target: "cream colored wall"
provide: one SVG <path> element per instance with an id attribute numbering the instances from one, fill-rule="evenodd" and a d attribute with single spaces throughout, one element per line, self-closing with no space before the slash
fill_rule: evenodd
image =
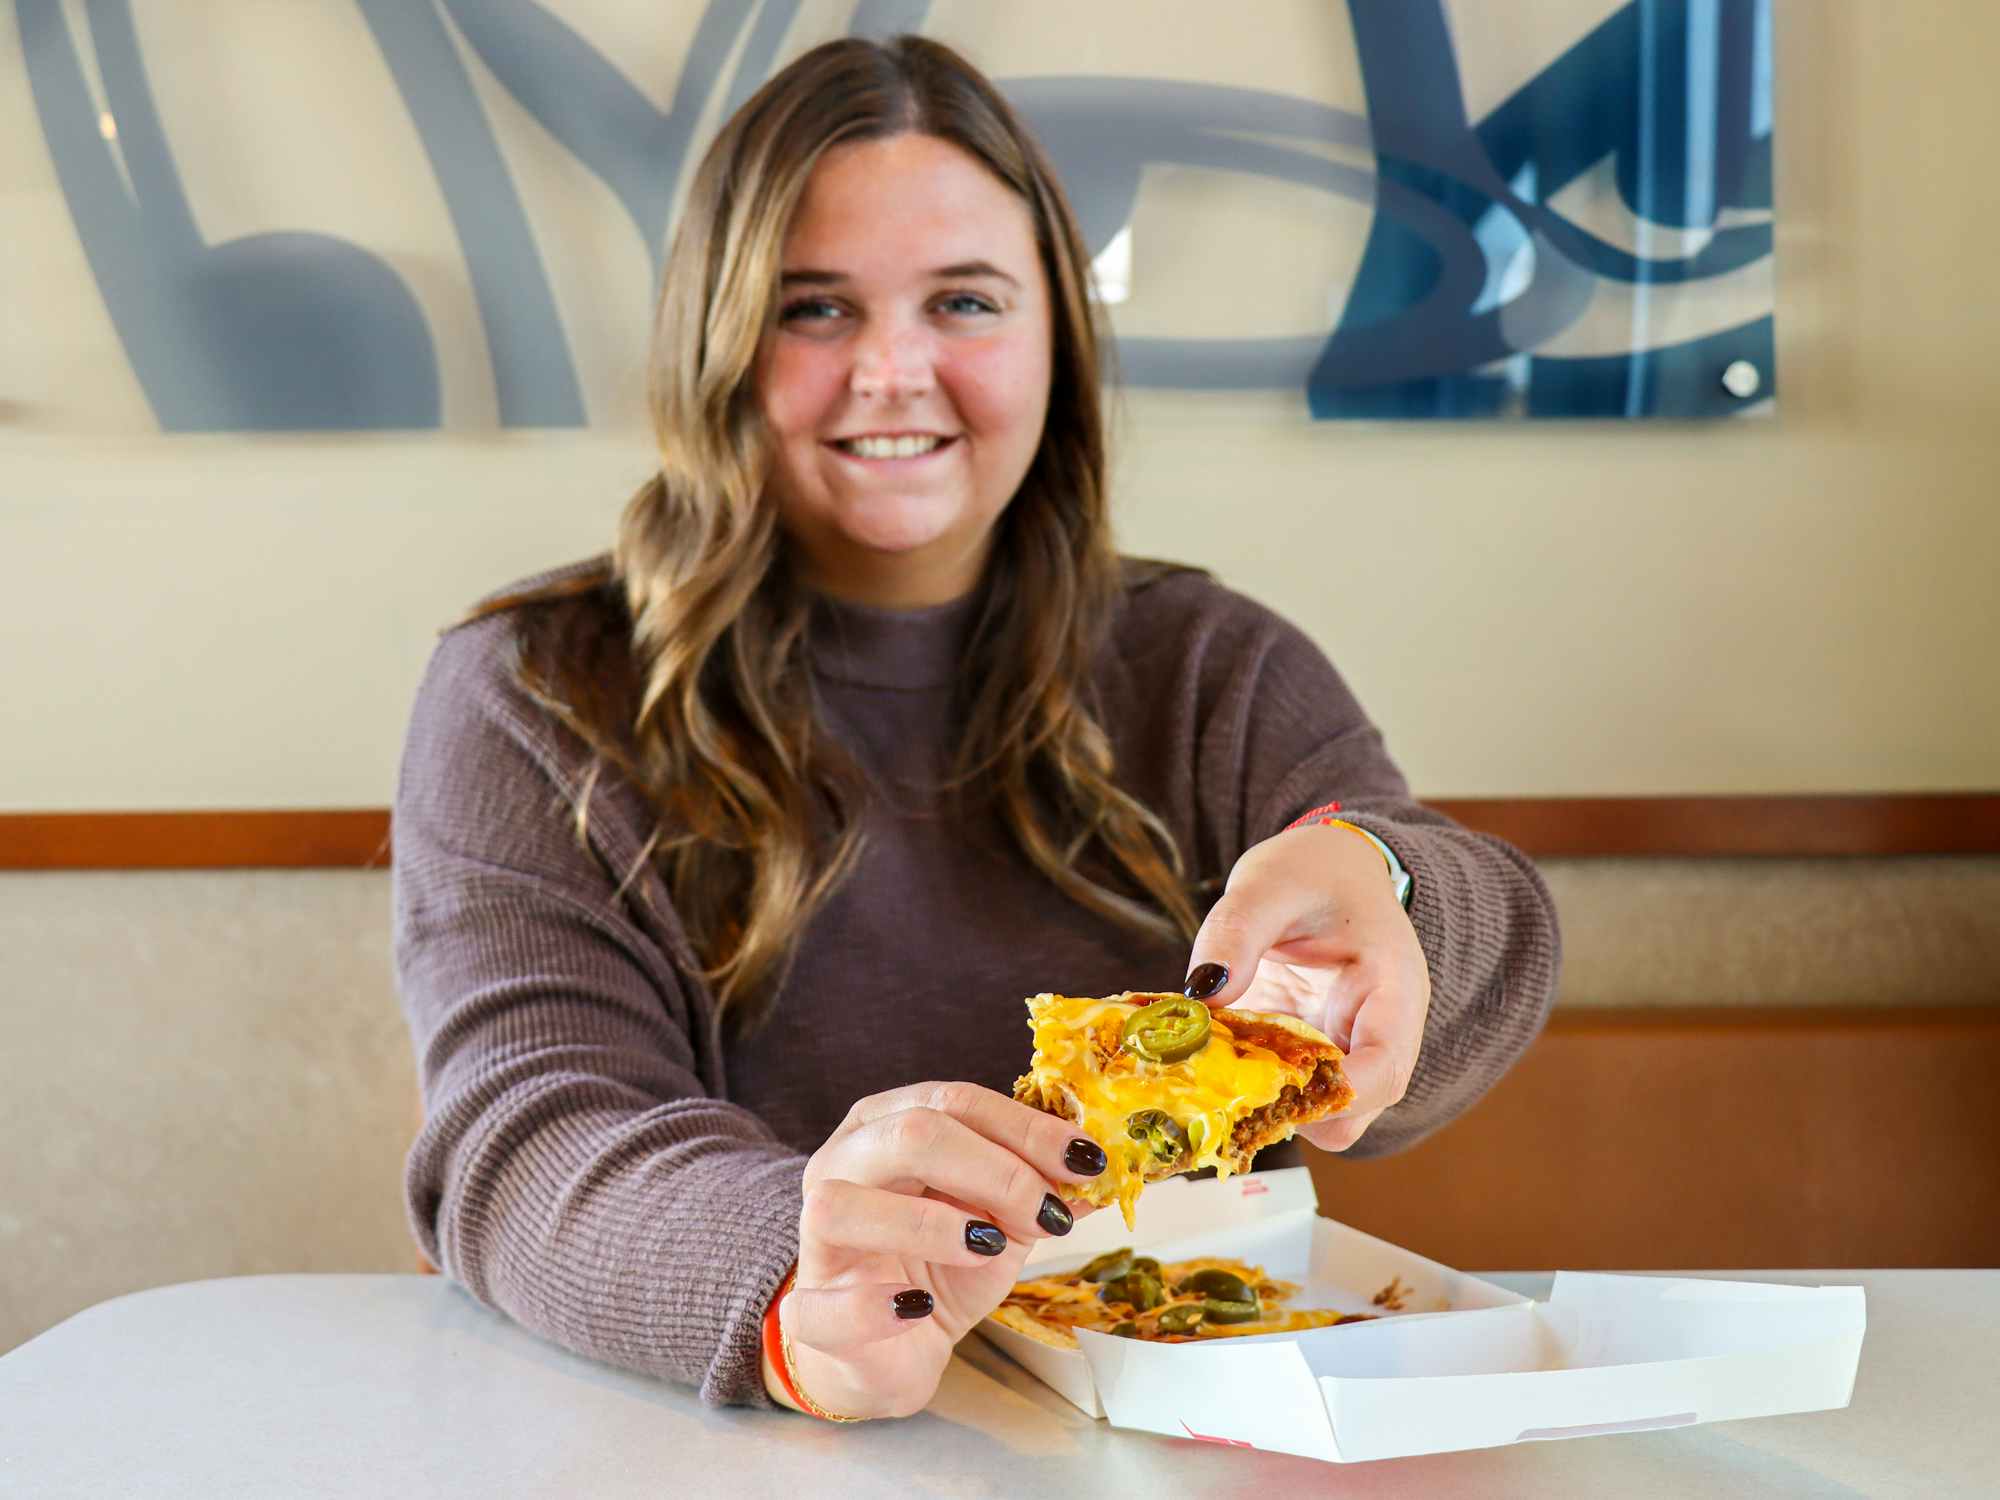
<path id="1" fill-rule="evenodd" d="M 1985 188 L 2000 115 L 1985 63 L 2000 47 L 2000 10 L 1982 0 L 1856 5 L 1777 0 L 1780 417 L 1731 427 L 1310 424 L 1297 398 L 1132 393 L 1119 443 L 1120 525 L 1131 550 L 1196 560 L 1299 620 L 1349 674 L 1422 794 L 1437 796 L 1938 789 L 2000 785 L 2000 587 L 2000 401 L 1989 365 L 2000 331 L 1987 248 L 2000 240 L 2000 196 Z M 389 801 L 401 724 L 434 627 L 487 586 L 600 546 L 648 458 L 633 417 L 644 259 L 612 233 L 609 201 L 481 81 L 532 208 L 580 224 L 583 252 L 550 250 L 564 315 L 603 367 L 591 399 L 611 425 L 589 436 L 496 431 L 480 368 L 446 365 L 448 432 L 340 439 L 106 436 L 111 417 L 130 420 L 136 389 L 106 378 L 85 403 L 57 400 L 63 369 L 116 351 L 54 189 L 9 31 L 0 34 L 0 151 L 37 307 L 59 309 L 60 340 L 23 314 L 0 381 L 0 553 L 8 562 L 0 637 L 11 680 L 0 700 L 0 809 L 375 805 Z M 1002 73 L 1055 52 L 1075 67 L 1255 81 L 1272 64 L 1210 5 L 936 4 L 932 27 Z M 321 151 L 284 102 L 325 93 L 327 77 L 298 82 L 299 31 L 326 57 L 366 43 L 327 12 L 271 9 L 250 32 L 211 31 L 199 52 L 164 47 L 156 80 L 170 124 L 214 133 L 217 91 L 291 127 L 301 150 Z M 1248 280 L 1215 270 L 1215 235 L 1149 235 L 1142 201 L 1130 321 L 1157 318 L 1164 286 L 1182 331 L 1292 316 Z M 416 256 L 404 268 L 440 330 L 468 325 L 463 287 Z M 1213 188 L 1213 222 L 1265 223 L 1255 187 Z M 849 7 L 814 0 L 790 38 L 797 48 L 828 32 Z M 390 97 L 375 118 L 383 152 L 418 156 Z M 1294 2 L 1271 11 L 1267 25 L 1328 26 L 1339 7 Z M 605 2 L 574 13 L 630 32 L 628 7 Z M 142 35 L 166 43 L 170 12 L 144 12 Z"/>

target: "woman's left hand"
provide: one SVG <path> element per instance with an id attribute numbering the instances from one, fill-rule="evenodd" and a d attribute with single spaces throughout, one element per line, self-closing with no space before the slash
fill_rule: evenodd
<path id="1" fill-rule="evenodd" d="M 1312 824 L 1286 831 L 1248 849 L 1235 864 L 1223 895 L 1202 924 L 1190 955 L 1190 993 L 1215 1007 L 1234 1006 L 1293 1015 L 1320 1029 L 1347 1053 L 1342 1066 L 1356 1096 L 1338 1117 L 1300 1128 L 1298 1135 L 1327 1151 L 1351 1147 L 1382 1112 L 1403 1098 L 1415 1070 L 1431 995 L 1428 966 L 1414 929 L 1396 897 L 1381 853 L 1350 829 Z M 1227 967 L 1227 981 L 1206 995 L 1201 970 L 1210 963 Z"/>

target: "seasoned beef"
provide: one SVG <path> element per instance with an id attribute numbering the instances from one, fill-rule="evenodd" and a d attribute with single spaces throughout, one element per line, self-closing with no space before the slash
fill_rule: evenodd
<path id="1" fill-rule="evenodd" d="M 1236 1170 L 1248 1170 L 1253 1152 L 1283 1136 L 1282 1126 L 1300 1118 L 1317 1119 L 1338 1111 L 1352 1098 L 1352 1091 L 1337 1063 L 1323 1058 L 1304 1088 L 1288 1084 L 1271 1104 L 1242 1118 L 1233 1129 L 1230 1154 L 1236 1158 Z"/>

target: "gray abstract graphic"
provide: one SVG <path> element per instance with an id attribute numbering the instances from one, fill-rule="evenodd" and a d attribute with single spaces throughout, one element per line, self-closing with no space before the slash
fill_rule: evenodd
<path id="1" fill-rule="evenodd" d="M 1773 390 L 1770 310 L 1694 342 L 1655 345 L 1651 316 L 1637 315 L 1624 353 L 1559 358 L 1540 351 L 1578 322 L 1602 287 L 1634 288 L 1633 306 L 1658 313 L 1678 289 L 1767 260 L 1771 254 L 1770 0 L 1631 0 L 1478 121 L 1468 119 L 1444 0 L 1347 0 L 1369 114 L 1266 91 L 1174 80 L 1052 75 L 999 81 L 1057 161 L 1095 256 L 1129 225 L 1148 168 L 1186 166 L 1297 185 L 1368 207 L 1374 228 L 1333 328 L 1292 338 L 1122 338 L 1117 355 L 1123 378 L 1142 387 L 1297 390 L 1315 417 L 1712 416 L 1738 409 L 1721 372 L 1747 360 Z M 23 50 L 42 132 L 97 285 L 153 412 L 166 431 L 427 428 L 441 423 L 439 358 L 417 300 L 396 270 L 370 249 L 328 235 L 285 231 L 203 243 L 154 102 L 129 0 L 87 0 L 84 13 L 126 170 L 105 141 L 61 0 L 16 0 Z M 466 52 L 617 201 L 659 273 L 673 203 L 693 163 L 698 125 L 735 109 L 775 68 L 801 0 L 708 0 L 662 112 L 602 52 L 537 0 L 354 0 L 410 116 L 450 219 L 485 335 L 503 425 L 575 428 L 589 423 L 576 364 L 532 225 L 467 67 Z M 1695 232 L 1700 248 L 1665 259 L 1632 253 L 1550 207 L 1551 200 L 1606 161 L 1634 220 Z M 921 28 L 930 9 L 922 0 L 860 0 L 850 32 L 878 38 Z M 1328 158 L 1328 146 L 1373 162 L 1372 169 Z"/>

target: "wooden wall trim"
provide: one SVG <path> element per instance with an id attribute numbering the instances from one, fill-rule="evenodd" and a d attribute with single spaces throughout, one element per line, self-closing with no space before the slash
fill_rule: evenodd
<path id="1" fill-rule="evenodd" d="M 1685 856 L 1689 857 L 1986 854 L 2000 852 L 2000 794 L 1970 792 L 1872 795 L 1736 796 L 1435 800 L 1432 805 L 1470 827 L 1498 835 L 1535 857 Z"/>
<path id="2" fill-rule="evenodd" d="M 1607 857 L 1868 856 L 2000 853 L 2000 793 L 1944 793 L 1840 796 L 1762 796 L 1433 800 L 1431 805 L 1473 828 L 1496 834 L 1535 857 Z M 389 863 L 387 809 L 233 810 L 162 812 L 0 813 L 0 870 L 291 868 L 369 868 Z"/>
<path id="3" fill-rule="evenodd" d="M 389 861 L 389 812 L 385 809 L 345 810 L 219 810 L 215 811 L 0 814 L 0 870 L 91 870 L 386 867 Z"/>
<path id="4" fill-rule="evenodd" d="M 1697 1005 L 1675 1006 L 1559 1007 L 1550 1014 L 1543 1034 L 1584 1037 L 1684 1036 L 1700 1035 L 1767 1036 L 1774 1034 L 1824 1035 L 1898 1030 L 1990 1036 L 2000 1041 L 2000 1005 L 1949 1006 L 1896 1000 L 1875 1005 Z"/>

